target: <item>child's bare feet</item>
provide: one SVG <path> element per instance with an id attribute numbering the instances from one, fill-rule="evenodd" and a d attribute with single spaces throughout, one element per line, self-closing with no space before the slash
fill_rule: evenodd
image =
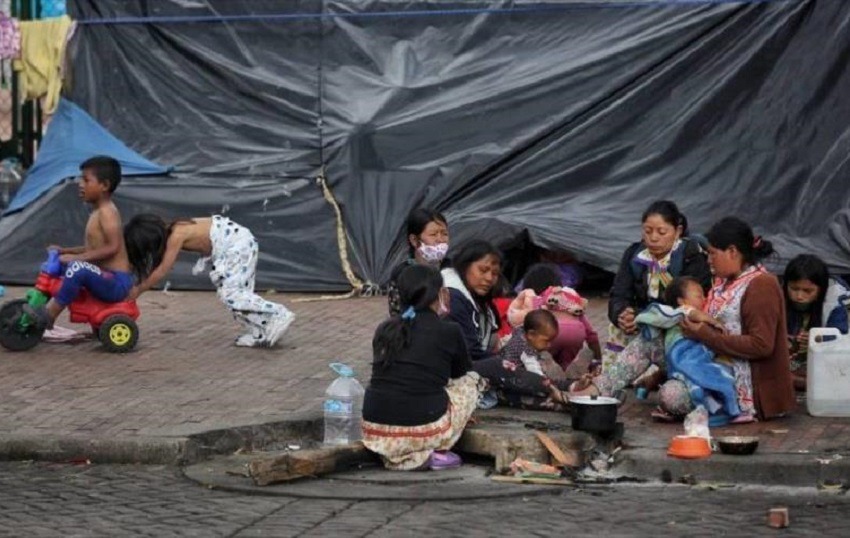
<path id="1" fill-rule="evenodd" d="M 549 387 L 550 391 L 550 398 L 556 403 L 563 404 L 567 404 L 569 400 L 569 394 L 559 389 L 556 386 L 552 385 Z"/>

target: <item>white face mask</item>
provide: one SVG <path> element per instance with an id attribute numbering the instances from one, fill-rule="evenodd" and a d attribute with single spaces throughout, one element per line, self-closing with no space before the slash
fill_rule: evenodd
<path id="1" fill-rule="evenodd" d="M 449 247 L 447 243 L 438 243 L 434 245 L 428 245 L 422 242 L 417 249 L 424 261 L 431 264 L 439 264 L 445 257 Z"/>

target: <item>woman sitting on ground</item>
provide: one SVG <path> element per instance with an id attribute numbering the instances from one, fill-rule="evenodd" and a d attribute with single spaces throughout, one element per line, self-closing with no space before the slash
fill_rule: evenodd
<path id="1" fill-rule="evenodd" d="M 787 327 L 792 376 L 796 390 L 806 390 L 807 359 L 809 332 L 810 328 L 827 327 L 834 328 L 846 335 L 848 331 L 848 314 L 847 309 L 850 304 L 850 291 L 845 283 L 837 278 L 831 278 L 826 264 L 817 256 L 805 254 L 792 259 L 786 267 L 783 280 L 787 317 Z"/>
<path id="2" fill-rule="evenodd" d="M 499 279 L 501 268 L 501 254 L 492 244 L 482 240 L 474 240 L 462 246 L 454 258 L 453 268 L 443 269 L 442 275 L 450 296 L 450 311 L 448 317 L 460 326 L 472 360 L 475 361 L 490 357 L 498 351 L 498 342 L 497 333 L 499 326 L 498 314 L 492 302 L 493 291 Z"/>
<path id="3" fill-rule="evenodd" d="M 704 250 L 697 242 L 688 238 L 687 220 L 672 201 L 661 200 L 652 203 L 642 215 L 642 240 L 631 245 L 625 252 L 611 290 L 608 313 L 609 321 L 609 338 L 603 352 L 602 371 L 618 385 L 627 386 L 638 381 L 631 374 L 640 370 L 635 364 L 656 364 L 654 376 L 640 381 L 649 388 L 653 388 L 664 380 L 664 356 L 663 341 L 659 338 L 648 340 L 637 338 L 638 330 L 634 317 L 651 303 L 663 300 L 664 291 L 673 279 L 680 276 L 695 277 L 707 290 L 710 282 L 710 273 Z"/>
<path id="4" fill-rule="evenodd" d="M 725 331 L 718 331 L 708 323 L 685 320 L 681 323 L 684 337 L 701 342 L 732 367 L 741 415 L 735 422 L 742 422 L 741 416 L 764 419 L 782 416 L 793 410 L 795 399 L 789 363 L 783 292 L 775 276 L 770 273 L 758 262 L 773 253 L 772 243 L 755 235 L 748 224 L 734 217 L 727 217 L 716 223 L 707 234 L 709 263 L 716 278 L 708 296 L 706 310 L 709 315 L 723 324 Z M 664 410 L 672 416 L 682 417 L 695 407 L 687 388 L 681 380 L 670 379 L 662 386 L 659 394 Z"/>
<path id="5" fill-rule="evenodd" d="M 439 268 L 443 268 L 447 251 L 449 247 L 449 239 L 447 221 L 442 214 L 434 210 L 426 208 L 416 208 L 409 214 L 406 225 L 408 249 L 408 258 L 393 269 L 387 288 L 389 312 L 391 316 L 400 313 L 400 301 L 396 282 L 401 272 L 409 266 L 418 264 Z"/>
<path id="6" fill-rule="evenodd" d="M 378 327 L 373 340 L 374 361 L 371 382 L 366 391 L 363 409 L 363 443 L 370 450 L 380 455 L 387 469 L 400 470 L 443 469 L 460 466 L 460 457 L 449 451 L 459 438 L 475 408 L 480 394 L 481 377 L 471 370 L 471 363 L 463 336 L 457 324 L 443 320 L 449 300 L 441 275 L 436 269 L 422 265 L 414 265 L 402 271 L 397 281 L 403 314 L 393 316 Z"/>

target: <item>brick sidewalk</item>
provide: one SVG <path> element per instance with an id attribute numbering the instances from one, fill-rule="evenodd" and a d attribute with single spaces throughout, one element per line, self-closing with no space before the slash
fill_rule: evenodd
<path id="1" fill-rule="evenodd" d="M 324 391 L 334 376 L 327 364 L 336 360 L 354 365 L 361 380 L 368 378 L 372 332 L 386 311 L 386 298 L 332 300 L 317 302 L 292 302 L 294 296 L 274 295 L 265 297 L 285 303 L 298 317 L 276 349 L 237 348 L 232 344 L 240 329 L 212 292 L 150 292 L 140 297 L 140 341 L 135 351 L 125 355 L 109 354 L 93 341 L 74 344 L 43 344 L 25 353 L 0 352 L 0 434 L 92 437 L 96 438 L 137 436 L 178 437 L 214 429 L 286 419 L 290 414 L 318 408 Z M 60 318 L 58 325 L 86 332 L 89 327 L 69 324 L 66 318 Z M 5 300 L 23 296 L 24 288 L 9 289 Z"/>
<path id="2" fill-rule="evenodd" d="M 361 383 L 368 381 L 372 333 L 387 311 L 385 297 L 299 302 L 316 296 L 271 295 L 269 299 L 281 301 L 296 312 L 297 318 L 278 348 L 271 350 L 236 348 L 232 344 L 240 329 L 211 292 L 151 292 L 141 297 L 140 340 L 137 351 L 126 355 L 109 354 L 92 341 L 78 344 L 44 344 L 26 353 L 0 352 L 0 435 L 104 438 L 182 437 L 199 432 L 242 425 L 284 420 L 296 412 L 319 412 L 323 392 L 334 376 L 326 364 L 338 360 L 354 365 Z M 816 419 L 805 414 L 803 405 L 797 414 L 784 420 L 719 429 L 714 434 L 759 434 L 763 440 L 758 453 L 826 454 L 850 451 L 850 419 Z M 672 436 L 683 432 L 682 424 L 657 424 L 648 419 L 653 399 L 641 403 L 632 396 L 620 415 L 626 426 L 626 440 L 631 446 L 664 449 Z M 605 336 L 605 299 L 592 299 L 589 308 L 590 319 L 601 335 Z M 12 288 L 4 300 L 22 296 L 24 288 Z M 86 329 L 61 320 L 58 325 Z M 587 366 L 586 350 L 578 364 Z"/>

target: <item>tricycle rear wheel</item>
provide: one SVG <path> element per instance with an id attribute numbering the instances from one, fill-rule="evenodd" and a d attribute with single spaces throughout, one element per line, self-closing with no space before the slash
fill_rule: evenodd
<path id="1" fill-rule="evenodd" d="M 34 348 L 41 340 L 45 329 L 38 329 L 34 323 L 23 324 L 22 319 L 25 314 L 22 307 L 28 302 L 22 299 L 19 299 L 6 302 L 0 309 L 0 345 L 6 349 L 12 351 L 24 351 Z"/>

